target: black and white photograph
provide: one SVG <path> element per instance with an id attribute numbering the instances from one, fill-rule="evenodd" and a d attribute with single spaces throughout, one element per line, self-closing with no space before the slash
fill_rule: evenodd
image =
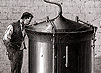
<path id="1" fill-rule="evenodd" d="M 0 0 L 0 73 L 101 73 L 101 1 L 99 0 Z"/>

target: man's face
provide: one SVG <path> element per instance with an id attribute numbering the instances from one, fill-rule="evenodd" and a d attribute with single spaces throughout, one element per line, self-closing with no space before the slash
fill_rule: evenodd
<path id="1" fill-rule="evenodd" d="M 30 23 L 32 19 L 30 16 L 29 18 L 25 19 L 24 20 L 24 25 L 26 25 L 30 24 Z"/>

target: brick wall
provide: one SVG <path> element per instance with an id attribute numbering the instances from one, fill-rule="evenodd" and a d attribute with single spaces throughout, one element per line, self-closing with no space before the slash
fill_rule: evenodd
<path id="1" fill-rule="evenodd" d="M 1 26 L 0 34 L 0 38 L 2 38 L 3 33 L 8 25 L 10 23 L 19 19 L 20 19 L 21 16 L 23 12 L 27 11 L 32 13 L 34 16 L 32 23 L 36 20 L 38 22 L 46 19 L 46 16 L 50 16 L 48 17 L 52 18 L 56 16 L 57 16 L 58 12 L 58 7 L 50 4 L 48 4 L 44 2 L 42 1 L 44 0 L 0 0 L 0 28 Z M 95 47 L 96 56 L 101 56 L 101 48 L 100 50 L 101 44 L 101 27 L 100 29 L 101 25 L 101 1 L 99 0 L 51 0 L 49 1 L 54 1 L 60 3 L 61 3 L 63 10 L 63 16 L 74 21 L 76 16 L 79 16 L 80 19 L 91 24 L 98 27 L 98 30 L 96 36 L 97 41 L 96 42 L 96 49 Z"/>

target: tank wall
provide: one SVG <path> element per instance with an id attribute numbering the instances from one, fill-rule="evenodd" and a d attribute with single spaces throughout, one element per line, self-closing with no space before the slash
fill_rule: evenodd
<path id="1" fill-rule="evenodd" d="M 58 73 L 92 73 L 92 58 L 93 60 L 92 55 L 91 44 L 91 40 L 85 40 L 87 41 L 83 41 L 72 43 L 58 43 L 57 48 L 58 48 L 57 51 L 57 69 Z"/>
<path id="2" fill-rule="evenodd" d="M 53 59 L 53 52 L 54 54 L 53 49 L 53 45 L 51 39 L 52 39 L 50 35 L 36 34 L 35 34 L 32 36 L 31 35 L 33 34 L 29 34 L 27 35 L 32 37 L 30 38 L 29 41 L 29 73 L 53 73 L 54 69 L 54 68 L 53 64 L 54 66 L 53 62 L 54 64 Z"/>
<path id="3" fill-rule="evenodd" d="M 33 73 L 52 73 L 53 71 L 53 53 L 52 44 L 51 43 L 41 42 L 34 41 L 30 40 L 29 43 L 30 41 L 29 49 L 30 47 L 29 51 L 30 53 L 29 54 L 29 58 L 30 56 L 29 61 L 30 71 L 28 72 Z"/>
<path id="4" fill-rule="evenodd" d="M 56 57 L 56 61 L 54 64 L 53 58 L 54 60 L 53 56 L 54 52 L 53 51 L 53 44 L 52 40 L 53 38 L 52 34 L 42 33 L 37 33 L 39 32 L 34 33 L 34 31 L 32 34 L 31 30 L 29 33 L 28 31 L 29 43 L 29 61 L 30 67 L 29 72 L 32 73 L 32 72 L 35 73 L 47 73 L 47 72 L 51 73 L 55 70 L 53 69 L 55 68 L 56 72 L 59 73 L 75 73 L 73 72 L 78 73 L 91 73 L 92 67 L 92 50 L 91 45 L 92 33 L 89 33 L 89 36 L 88 33 L 72 34 L 70 34 L 61 39 L 61 41 L 58 39 L 57 38 L 55 42 L 55 46 L 56 52 L 55 50 Z M 60 34 L 56 36 L 59 38 L 63 37 L 63 34 Z M 66 35 L 65 33 L 64 35 Z M 54 67 L 54 66 L 55 66 L 57 67 Z"/>
<path id="5" fill-rule="evenodd" d="M 68 48 L 69 46 L 68 50 L 69 49 L 68 53 L 69 51 L 69 60 L 68 58 L 69 62 L 68 60 L 69 64 L 69 67 L 72 73 L 76 72 L 77 73 L 91 73 L 92 68 L 91 65 L 92 64 L 91 59 L 91 41 L 83 41 L 81 42 L 69 44 Z"/>

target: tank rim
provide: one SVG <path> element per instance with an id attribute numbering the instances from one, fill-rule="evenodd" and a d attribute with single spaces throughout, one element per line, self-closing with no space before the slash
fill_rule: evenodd
<path id="1" fill-rule="evenodd" d="M 76 33 L 80 33 L 93 32 L 95 30 L 91 29 L 89 30 L 87 30 L 83 31 L 85 30 L 81 31 L 75 31 L 63 32 L 58 32 L 58 31 L 54 33 L 58 33 L 59 34 L 60 33 L 64 33 L 64 34 L 68 33 L 71 34 Z M 34 30 L 26 28 L 24 29 L 27 31 L 39 33 L 52 33 L 54 32 L 48 32 L 49 30 L 47 32 L 43 31 L 38 31 L 39 29 L 38 30 Z M 51 30 L 50 29 L 50 31 L 51 31 Z"/>

